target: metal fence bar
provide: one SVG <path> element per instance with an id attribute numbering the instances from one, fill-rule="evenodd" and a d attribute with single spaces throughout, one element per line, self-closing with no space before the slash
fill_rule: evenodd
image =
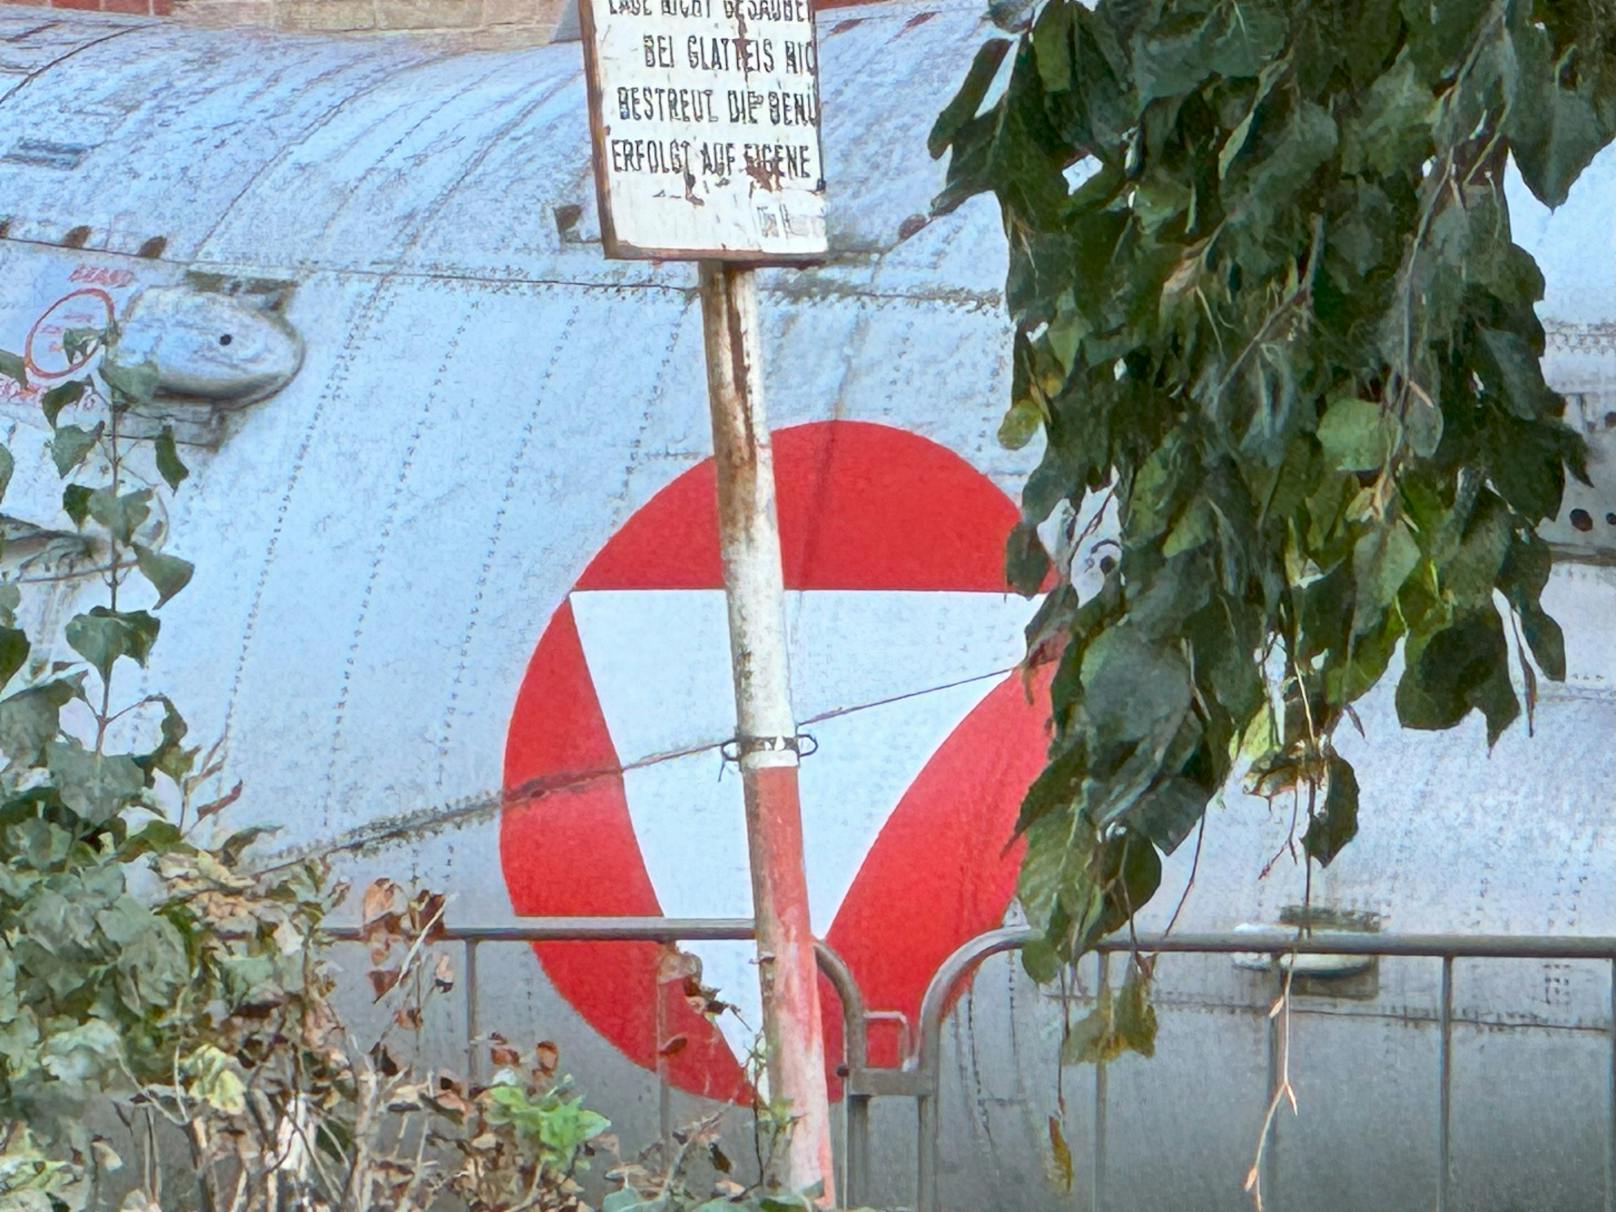
<path id="1" fill-rule="evenodd" d="M 1438 1173 L 1437 1212 L 1447 1212 L 1452 1175 L 1451 1156 L 1452 1024 L 1453 955 L 1443 955 L 1442 960 L 1440 1021 L 1439 1070 L 1439 1169 Z"/>
<path id="2" fill-rule="evenodd" d="M 984 960 L 995 954 L 1019 948 L 1038 936 L 1037 932 L 1023 928 L 1004 928 L 982 934 L 960 946 L 940 965 L 924 995 L 917 1027 L 914 1054 L 903 1067 L 919 1076 L 920 1088 L 916 1090 L 918 1131 L 916 1212 L 937 1212 L 936 1174 L 939 1124 L 935 1103 L 939 1085 L 939 1056 L 942 1018 L 954 988 Z"/>
<path id="3" fill-rule="evenodd" d="M 1247 953 L 1520 959 L 1616 960 L 1616 936 L 1561 937 L 1538 935 L 1315 934 L 1302 939 L 1292 931 L 1116 935 L 1101 942 L 1096 949 L 1107 952 L 1235 954 Z M 649 916 L 583 916 L 579 917 L 536 917 L 517 924 L 445 928 L 441 937 L 448 941 L 511 942 L 564 941 L 678 941 L 751 940 L 755 935 L 750 918 L 668 918 Z M 992 944 L 980 958 L 1024 945 L 1037 934 L 1026 928 L 1006 928 L 982 934 L 962 945 L 961 952 Z M 345 941 L 359 940 L 360 926 L 325 926 L 328 937 Z"/>
<path id="4" fill-rule="evenodd" d="M 1096 1061 L 1094 1080 L 1094 1121 L 1092 1135 L 1091 1174 L 1091 1212 L 1102 1212 L 1105 1200 L 1105 1164 L 1106 1142 L 1107 1072 L 1104 1059 Z M 1096 956 L 1098 976 L 1097 983 L 1097 1004 L 1109 995 L 1109 953 L 1100 950 Z"/>
<path id="5" fill-rule="evenodd" d="M 446 941 L 509 942 L 573 941 L 679 941 L 750 940 L 755 937 L 753 921 L 746 918 L 669 918 L 653 916 L 559 916 L 531 918 L 519 923 L 472 927 L 445 926 L 438 936 Z M 358 926 L 325 926 L 328 937 L 341 941 L 358 941 L 363 929 Z"/>
<path id="6" fill-rule="evenodd" d="M 939 1126 L 935 1093 L 922 1093 L 916 1096 L 918 1141 L 917 1148 L 916 1205 L 918 1212 L 937 1212 L 936 1172 L 939 1143 Z"/>
<path id="7" fill-rule="evenodd" d="M 1607 1102 L 1607 1151 L 1605 1185 L 1605 1212 L 1616 1212 L 1616 958 L 1610 964 L 1610 1031 L 1609 1084 Z"/>
<path id="8" fill-rule="evenodd" d="M 838 954 L 821 941 L 816 946 L 820 971 L 836 991 L 842 1006 L 843 1025 L 843 1060 L 839 1071 L 844 1080 L 844 1140 L 841 1190 L 848 1206 L 856 1207 L 865 1202 L 870 1158 L 869 1115 L 870 1094 L 863 1086 L 867 1065 L 867 1023 L 870 1018 L 854 975 Z"/>
<path id="9" fill-rule="evenodd" d="M 1284 1059 L 1281 1051 L 1285 1044 L 1281 1032 L 1278 1015 L 1272 1012 L 1273 1006 L 1265 1017 L 1266 1068 L 1266 1092 L 1260 1105 L 1265 1108 L 1278 1096 Z M 1280 1117 L 1275 1115 L 1269 1126 L 1269 1138 L 1262 1152 L 1260 1181 L 1264 1208 L 1277 1209 L 1276 1159 Z M 1276 969 L 1276 999 L 1286 997 L 1286 972 L 1282 969 Z"/>
<path id="10" fill-rule="evenodd" d="M 671 1091 L 667 1073 L 668 1068 L 669 1026 L 667 1019 L 668 995 L 667 982 L 663 980 L 660 969 L 652 975 L 651 995 L 653 1000 L 655 1031 L 655 1069 L 658 1085 L 658 1122 L 659 1138 L 664 1148 L 669 1149 L 674 1129 Z"/>
<path id="11" fill-rule="evenodd" d="M 477 952 L 479 944 L 476 939 L 467 939 L 465 943 L 465 967 L 467 1042 L 467 1080 L 474 1085 L 480 1081 L 481 1065 L 481 1050 L 477 992 L 478 986 Z"/>
<path id="12" fill-rule="evenodd" d="M 1616 960 L 1616 936 L 1559 937 L 1535 935 L 1477 935 L 1469 936 L 1406 934 L 1315 934 L 1301 939 L 1294 932 L 1276 931 L 1207 934 L 1175 933 L 1169 936 L 1141 934 L 1134 941 L 1125 934 L 1105 939 L 1099 946 L 1101 950 L 1152 953 L 1186 952 L 1208 954 L 1263 953 L 1278 955 L 1292 952 L 1308 955 L 1358 955 L 1396 957 L 1518 959 Z"/>

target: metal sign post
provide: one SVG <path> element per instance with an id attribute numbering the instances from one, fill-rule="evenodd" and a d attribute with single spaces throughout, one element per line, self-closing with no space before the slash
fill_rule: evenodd
<path id="1" fill-rule="evenodd" d="M 809 914 L 798 787 L 796 727 L 791 702 L 772 456 L 764 411 L 754 265 L 814 261 L 827 251 L 819 132 L 818 69 L 811 0 L 582 0 L 580 7 L 598 204 L 604 247 L 611 258 L 697 259 L 717 482 L 720 549 L 725 583 L 770 1096 L 788 1102 L 794 1122 L 787 1144 L 785 1182 L 795 1191 L 820 1185 L 824 1204 L 834 1203 L 830 1124 L 815 950 Z"/>
<path id="2" fill-rule="evenodd" d="M 831 1139 L 814 938 L 810 924 L 799 805 L 797 731 L 790 696 L 780 545 L 775 509 L 775 484 L 756 345 L 757 309 L 753 270 L 704 261 L 700 268 L 701 299 L 719 508 L 720 548 L 726 592 L 755 925 L 770 1092 L 788 1100 L 796 1122 L 788 1142 L 788 1183 L 798 1189 L 823 1182 L 829 1203 L 832 1174 Z"/>

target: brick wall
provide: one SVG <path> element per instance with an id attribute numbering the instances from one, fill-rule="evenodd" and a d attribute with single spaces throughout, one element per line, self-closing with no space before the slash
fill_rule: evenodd
<path id="1" fill-rule="evenodd" d="M 207 27 L 251 26 L 289 31 L 312 31 L 332 33 L 377 33 L 406 31 L 455 35 L 472 45 L 505 46 L 548 42 L 570 0 L 0 0 L 0 3 L 142 15 L 173 16 L 176 20 Z"/>
<path id="2" fill-rule="evenodd" d="M 172 0 L 0 0 L 0 3 L 32 5 L 42 7 L 88 11 L 100 11 L 125 14 L 166 16 L 172 12 Z"/>

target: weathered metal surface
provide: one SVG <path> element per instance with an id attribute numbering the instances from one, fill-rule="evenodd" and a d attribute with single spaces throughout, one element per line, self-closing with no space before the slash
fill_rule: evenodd
<path id="1" fill-rule="evenodd" d="M 754 271 L 709 261 L 699 267 L 704 352 L 714 455 L 719 553 L 724 583 L 737 727 L 735 745 L 742 782 L 752 912 L 757 928 L 757 975 L 769 1097 L 789 1100 L 798 1121 L 787 1143 L 786 1176 L 790 1190 L 820 1189 L 823 1204 L 835 1204 L 835 1175 L 825 1080 L 826 1058 L 805 864 L 798 778 L 798 735 L 792 707 L 781 546 L 776 509 L 775 475 L 767 419 Z"/>
<path id="2" fill-rule="evenodd" d="M 458 921 L 502 921 L 546 844 L 564 851 L 555 884 L 586 914 L 631 885 L 662 910 L 746 914 L 739 780 L 718 777 L 730 732 L 720 582 L 689 573 L 676 486 L 710 455 L 693 269 L 604 261 L 592 195 L 578 45 L 467 55 L 399 40 L 359 44 L 6 9 L 0 21 L 0 346 L 102 303 L 121 316 L 139 289 L 279 281 L 280 313 L 305 342 L 304 364 L 278 394 L 220 418 L 171 519 L 173 548 L 199 563 L 150 672 L 207 739 L 229 729 L 232 770 L 248 785 L 238 815 L 283 823 L 285 846 L 342 847 L 348 875 L 415 878 L 453 890 Z M 777 454 L 796 450 L 781 489 L 796 714 L 821 747 L 801 768 L 811 901 L 866 986 L 894 978 L 871 1010 L 901 1009 L 909 987 L 892 975 L 998 895 L 1002 839 L 950 848 L 950 831 L 886 829 L 893 801 L 980 823 L 1044 743 L 1003 670 L 1016 660 L 1024 608 L 993 589 L 999 526 L 1027 461 L 992 440 L 1008 381 L 1002 234 L 990 199 L 924 223 L 942 169 L 924 155 L 924 135 L 986 29 L 974 5 L 842 9 L 821 24 L 824 149 L 835 194 L 826 267 L 762 276 L 764 345 Z M 1387 931 L 1615 933 L 1616 571 L 1594 561 L 1557 567 L 1549 604 L 1566 625 L 1571 680 L 1543 686 L 1532 738 L 1518 726 L 1488 755 L 1479 725 L 1436 736 L 1402 733 L 1384 695 L 1364 705 L 1365 738 L 1344 736 L 1364 786 L 1361 836 L 1313 886 L 1322 905 L 1381 917 Z M 1452 1022 L 1454 1208 L 1597 1207 L 1610 1007 L 1603 964 L 1556 959 L 1454 964 Z M 1304 1114 L 1281 1129 L 1275 1189 L 1314 1208 L 1428 1205 L 1437 1138 L 1386 1126 L 1434 1124 L 1440 974 L 1431 961 L 1381 960 L 1367 995 L 1308 994 L 1291 1056 Z M 1106 1069 L 1107 1184 L 1119 1204 L 1149 1189 L 1167 1206 L 1240 1209 L 1268 1056 L 1259 1015 L 1273 980 L 1215 957 L 1163 959 L 1159 1056 Z M 940 1188 L 945 1208 L 1043 1208 L 1065 1200 L 1026 1174 L 1054 1104 L 1060 1006 L 1001 958 L 984 966 L 944 1034 Z M 1598 443 L 1616 431 L 1615 155 L 1605 155 L 1555 216 L 1518 202 L 1515 229 L 1546 266 L 1551 372 Z M 481 1023 L 554 1031 L 630 1140 L 655 1131 L 659 1102 L 650 1072 L 605 1035 L 588 988 L 546 978 L 524 945 L 483 948 Z M 1230 792 L 1212 815 L 1182 930 L 1277 921 L 1303 894 L 1298 870 L 1255 875 L 1286 838 L 1290 813 Z M 68 531 L 36 404 L 0 386 L 0 422 L 19 463 L 5 512 L 44 531 Z M 535 751 L 566 738 L 578 696 L 522 697 L 546 640 L 567 634 L 593 682 L 608 757 L 596 765 Z M 1594 490 L 1577 488 L 1555 539 L 1590 560 L 1610 553 L 1611 463 L 1600 453 Z M 509 753 L 526 744 L 547 781 L 531 828 L 499 813 Z M 909 1174 L 912 1119 L 872 1107 L 873 1171 Z M 745 942 L 694 944 L 726 988 L 751 977 Z M 1068 1074 L 1069 1138 L 1083 1140 L 1089 1074 Z M 895 451 L 926 474 L 891 484 L 870 452 Z M 902 578 L 872 586 L 844 562 L 861 551 Z M 603 876 L 627 837 L 645 849 L 615 882 Z M 591 833 L 600 789 L 622 796 L 621 812 Z M 585 573 L 611 552 L 627 553 L 611 583 Z M 715 1065 L 730 1052 L 721 1038 L 685 1048 Z M 1185 884 L 1189 845 L 1168 862 L 1168 889 Z M 1175 1163 L 1146 1173 L 1160 1139 L 1175 1141 Z M 896 1028 L 872 1031 L 871 1056 L 895 1052 Z M 883 830 L 894 858 L 864 865 Z M 790 533 L 821 506 L 835 523 Z"/>
<path id="3" fill-rule="evenodd" d="M 128 364 L 152 363 L 158 369 L 158 396 L 238 407 L 271 396 L 290 382 L 301 364 L 304 345 L 292 327 L 269 307 L 190 285 L 145 288 L 132 297 L 120 318 L 117 356 Z"/>

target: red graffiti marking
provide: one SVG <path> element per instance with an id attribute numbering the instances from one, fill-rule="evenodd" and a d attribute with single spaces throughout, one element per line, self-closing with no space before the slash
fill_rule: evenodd
<path id="1" fill-rule="evenodd" d="M 36 320 L 25 341 L 24 358 L 26 367 L 33 377 L 48 380 L 64 378 L 79 370 L 90 360 L 83 352 L 72 359 L 67 358 L 63 345 L 63 336 L 72 329 L 106 329 L 112 324 L 115 314 L 114 301 L 106 291 L 97 287 L 87 287 L 72 292 L 59 299 Z"/>
<path id="2" fill-rule="evenodd" d="M 69 274 L 69 281 L 107 287 L 117 289 L 128 285 L 135 280 L 135 272 L 125 269 L 114 269 L 81 263 Z"/>

